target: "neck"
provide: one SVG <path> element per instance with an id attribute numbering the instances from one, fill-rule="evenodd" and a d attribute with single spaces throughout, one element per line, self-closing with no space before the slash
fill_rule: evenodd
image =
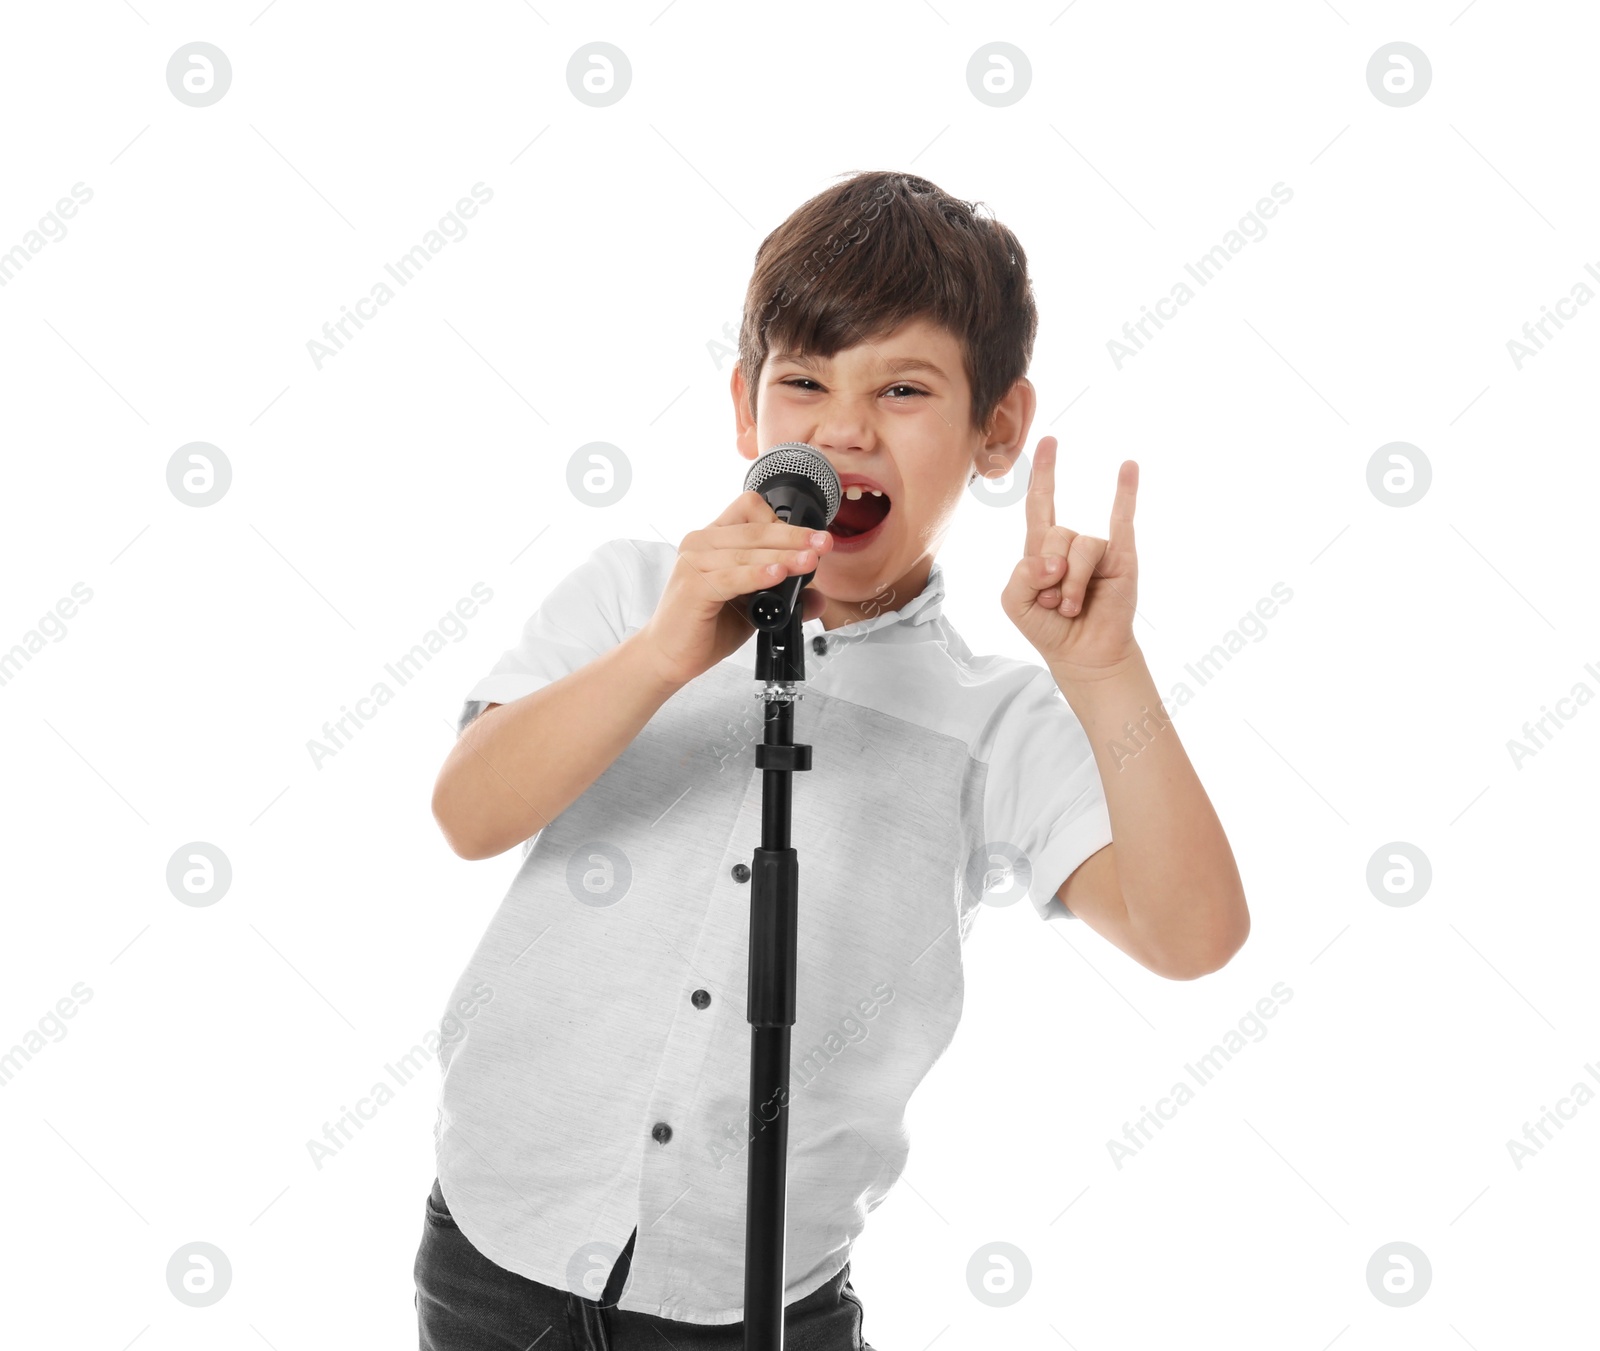
<path id="1" fill-rule="evenodd" d="M 821 617 L 824 630 L 831 630 L 874 617 L 887 611 L 896 611 L 922 592 L 926 585 L 934 561 L 931 555 L 924 555 L 913 564 L 910 570 L 897 580 L 877 585 L 870 596 L 860 601 L 844 600 L 828 595 Z"/>

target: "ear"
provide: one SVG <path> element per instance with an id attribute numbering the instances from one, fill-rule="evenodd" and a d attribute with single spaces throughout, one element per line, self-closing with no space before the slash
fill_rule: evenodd
<path id="1" fill-rule="evenodd" d="M 974 468 L 985 478 L 1000 478 L 1010 471 L 1025 444 L 1037 408 L 1037 394 L 1030 380 L 1024 376 L 1018 378 L 996 406 L 990 418 L 987 432 L 981 439 L 974 454 Z"/>
<path id="2" fill-rule="evenodd" d="M 757 458 L 759 453 L 756 436 L 756 421 L 750 416 L 747 389 L 740 363 L 735 361 L 730 379 L 730 390 L 734 407 L 736 434 L 736 446 L 741 456 L 752 461 Z"/>

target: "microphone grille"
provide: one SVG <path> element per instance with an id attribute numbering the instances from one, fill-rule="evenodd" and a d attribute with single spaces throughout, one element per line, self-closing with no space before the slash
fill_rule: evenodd
<path id="1" fill-rule="evenodd" d="M 781 474 L 795 474 L 810 480 L 817 488 L 824 505 L 825 524 L 832 524 L 840 506 L 842 491 L 838 475 L 826 458 L 813 446 L 800 442 L 788 442 L 773 447 L 755 460 L 746 475 L 743 486 L 745 491 L 760 491 L 765 484 Z"/>

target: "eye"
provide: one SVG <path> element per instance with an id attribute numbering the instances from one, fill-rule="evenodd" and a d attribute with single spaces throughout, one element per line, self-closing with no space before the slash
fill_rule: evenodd
<path id="1" fill-rule="evenodd" d="M 815 388 L 820 388 L 817 382 L 807 377 L 791 377 L 778 380 L 780 384 L 797 388 L 808 386 Z M 892 386 L 885 392 L 892 392 L 896 390 L 902 390 L 911 395 L 923 397 L 929 397 L 928 391 L 906 384 L 901 383 Z M 903 397 L 894 401 L 905 401 Z"/>

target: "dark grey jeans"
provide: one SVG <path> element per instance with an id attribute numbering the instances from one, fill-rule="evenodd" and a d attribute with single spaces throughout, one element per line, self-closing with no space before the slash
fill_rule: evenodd
<path id="1" fill-rule="evenodd" d="M 615 1308 L 630 1268 L 634 1240 L 631 1236 L 597 1301 L 551 1287 L 501 1268 L 474 1248 L 452 1220 L 437 1179 L 425 1203 L 424 1232 L 414 1265 L 420 1351 L 698 1351 L 744 1351 L 744 1322 L 716 1325 L 683 1322 Z M 848 1262 L 834 1278 L 784 1310 L 784 1351 L 874 1351 L 862 1338 L 863 1308 L 850 1285 Z"/>

